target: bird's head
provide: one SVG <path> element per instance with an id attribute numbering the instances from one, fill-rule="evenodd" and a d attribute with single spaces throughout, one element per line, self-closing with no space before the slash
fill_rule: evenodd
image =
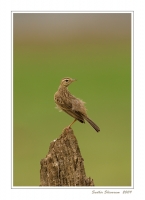
<path id="1" fill-rule="evenodd" d="M 73 82 L 77 80 L 75 79 L 74 79 L 67 77 L 68 78 L 63 78 L 61 81 L 61 85 L 67 87 Z"/>

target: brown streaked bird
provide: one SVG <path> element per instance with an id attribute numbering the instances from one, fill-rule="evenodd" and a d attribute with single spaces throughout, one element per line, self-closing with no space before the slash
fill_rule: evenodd
<path id="1" fill-rule="evenodd" d="M 87 116 L 86 109 L 84 104 L 86 103 L 81 100 L 82 99 L 77 98 L 70 93 L 68 89 L 68 86 L 73 82 L 77 80 L 67 77 L 62 79 L 59 87 L 57 92 L 56 92 L 54 96 L 54 100 L 56 104 L 58 109 L 63 111 L 65 112 L 74 118 L 74 121 L 66 128 L 70 128 L 73 123 L 78 120 L 79 122 L 84 123 L 85 123 L 85 119 L 98 133 L 100 130 L 100 128 Z"/>

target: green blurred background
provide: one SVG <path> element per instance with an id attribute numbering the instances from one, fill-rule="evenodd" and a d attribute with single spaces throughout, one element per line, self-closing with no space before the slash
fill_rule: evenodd
<path id="1" fill-rule="evenodd" d="M 98 133 L 87 123 L 83 124 L 76 122 L 72 127 L 79 144 L 83 158 L 87 177 L 93 178 L 96 186 L 131 186 L 131 85 L 131 13 L 13 13 L 13 114 L 13 186 L 39 186 L 40 182 L 40 160 L 45 157 L 48 151 L 50 142 L 55 139 L 61 134 L 63 129 L 74 120 L 67 113 L 59 112 L 55 108 L 53 97 L 58 88 L 60 81 L 63 77 L 69 77 L 76 78 L 78 81 L 72 84 L 69 88 L 72 94 L 84 100 L 88 111 L 88 115 L 100 128 L 102 132 Z"/>

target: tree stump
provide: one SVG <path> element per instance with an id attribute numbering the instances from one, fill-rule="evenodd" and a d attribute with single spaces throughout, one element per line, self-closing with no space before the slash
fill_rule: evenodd
<path id="1" fill-rule="evenodd" d="M 81 155 L 77 140 L 71 128 L 69 129 L 65 128 L 59 138 L 50 143 L 49 151 L 45 158 L 41 160 L 40 165 L 41 163 L 40 176 L 40 186 L 94 186 L 93 178 L 92 180 L 90 177 L 88 179 L 86 176 L 84 165 L 84 161 Z"/>

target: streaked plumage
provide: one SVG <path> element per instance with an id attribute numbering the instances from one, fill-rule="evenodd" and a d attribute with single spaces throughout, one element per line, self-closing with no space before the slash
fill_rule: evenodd
<path id="1" fill-rule="evenodd" d="M 67 78 L 63 78 L 57 92 L 56 92 L 54 96 L 54 100 L 58 108 L 59 109 L 65 112 L 71 116 L 75 119 L 71 125 L 69 125 L 69 127 L 77 120 L 82 123 L 85 123 L 85 119 L 97 132 L 101 130 L 100 129 L 92 120 L 88 118 L 86 111 L 85 104 L 82 100 L 77 98 L 70 93 L 68 89 L 68 86 L 73 82 L 77 80 L 67 77 Z"/>

